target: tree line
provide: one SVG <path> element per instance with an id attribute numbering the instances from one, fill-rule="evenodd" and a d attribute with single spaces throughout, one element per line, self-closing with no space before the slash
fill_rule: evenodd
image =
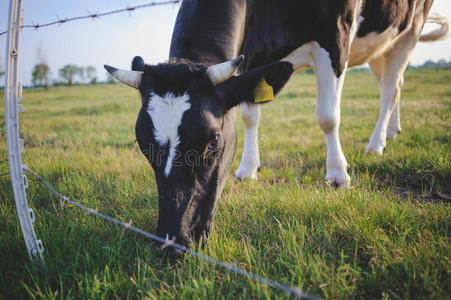
<path id="1" fill-rule="evenodd" d="M 48 88 L 51 86 L 71 86 L 77 84 L 86 84 L 95 85 L 98 83 L 97 72 L 96 68 L 93 66 L 80 66 L 73 64 L 68 64 L 59 69 L 58 72 L 59 78 L 51 80 L 52 73 L 49 66 L 45 63 L 41 63 L 35 65 L 32 70 L 32 83 L 34 87 L 44 87 Z M 114 79 L 111 77 L 107 77 L 107 83 L 114 83 Z"/>
<path id="2" fill-rule="evenodd" d="M 34 87 L 43 87 L 48 88 L 52 86 L 71 86 L 77 84 L 87 84 L 94 85 L 98 84 L 97 69 L 93 66 L 79 66 L 75 64 L 67 64 L 58 70 L 59 78 L 51 79 L 52 73 L 49 66 L 44 61 L 35 65 L 32 70 L 32 83 Z M 451 69 L 451 60 L 447 61 L 442 59 L 436 62 L 429 60 L 421 65 L 413 66 L 409 64 L 409 68 L 418 69 Z M 5 72 L 4 62 L 2 56 L 0 56 L 0 79 L 4 78 Z M 107 72 L 107 78 L 104 83 L 112 84 L 116 83 L 115 79 Z"/>

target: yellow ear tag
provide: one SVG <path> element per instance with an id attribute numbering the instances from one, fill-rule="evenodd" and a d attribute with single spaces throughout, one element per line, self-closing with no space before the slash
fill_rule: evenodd
<path id="1" fill-rule="evenodd" d="M 274 94 L 272 86 L 269 85 L 263 77 L 259 84 L 254 91 L 254 102 L 257 103 L 271 101 L 275 99 Z"/>

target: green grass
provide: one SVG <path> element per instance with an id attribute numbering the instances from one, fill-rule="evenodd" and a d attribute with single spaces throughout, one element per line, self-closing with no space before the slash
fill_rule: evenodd
<path id="1" fill-rule="evenodd" d="M 342 104 L 341 142 L 350 166 L 352 189 L 340 191 L 324 185 L 326 148 L 324 138 L 314 116 L 316 89 L 314 75 L 297 76 L 273 104 L 264 105 L 261 126 L 262 169 L 258 181 L 234 182 L 229 178 L 216 212 L 214 227 L 208 243 L 197 249 L 202 253 L 221 260 L 232 262 L 245 269 L 326 298 L 444 298 L 451 296 L 450 198 L 451 194 L 450 142 L 451 134 L 451 71 L 408 71 L 401 104 L 403 133 L 388 143 L 384 156 L 367 155 L 364 150 L 376 122 L 379 106 L 377 86 L 368 72 L 350 72 L 346 81 Z M 178 260 L 161 259 L 147 240 L 73 208 L 66 207 L 33 179 L 27 192 L 30 205 L 36 213 L 35 229 L 45 248 L 46 270 L 34 270 L 28 258 L 17 218 L 9 178 L 2 177 L 0 184 L 0 298 L 44 298 L 109 299 L 113 298 L 216 299 L 282 299 L 286 295 L 188 256 Z M 122 85 L 90 87 L 56 88 L 49 91 L 25 91 L 25 112 L 21 114 L 21 133 L 25 141 L 24 163 L 51 182 L 56 189 L 88 206 L 125 221 L 132 220 L 135 226 L 153 232 L 157 220 L 158 198 L 153 172 L 135 144 L 134 126 L 140 104 L 136 91 Z M 233 170 L 238 167 L 243 141 L 243 125 L 239 120 L 239 143 Z M 7 169 L 6 142 L 0 144 L 0 173 Z M 0 132 L 2 140 L 6 140 L 4 116 L 0 115 Z"/>

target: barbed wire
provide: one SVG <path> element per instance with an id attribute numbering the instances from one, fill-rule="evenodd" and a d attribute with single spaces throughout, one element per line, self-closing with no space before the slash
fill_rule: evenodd
<path id="1" fill-rule="evenodd" d="M 265 285 L 285 292 L 294 297 L 301 299 L 320 300 L 321 298 L 307 293 L 296 287 L 290 287 L 275 281 L 244 270 L 230 263 L 225 262 L 206 256 L 175 242 L 175 239 L 168 239 L 170 237 L 162 238 L 153 234 L 131 225 L 132 219 L 127 223 L 98 212 L 97 209 L 92 209 L 82 205 L 59 193 L 40 176 L 27 168 L 24 168 L 23 171 L 31 175 L 62 201 L 87 212 L 88 213 L 123 227 L 124 229 L 128 229 L 143 236 L 158 242 L 162 244 L 161 249 L 171 247 L 178 251 L 190 254 L 200 259 L 215 265 L 217 265 L 229 271 L 243 276 Z"/>
<path id="2" fill-rule="evenodd" d="M 127 6 L 126 8 L 100 13 L 88 13 L 88 15 L 73 17 L 69 18 L 59 19 L 55 21 L 43 24 L 33 24 L 21 25 L 20 28 L 34 28 L 36 31 L 40 28 L 54 25 L 58 24 L 61 25 L 68 22 L 77 20 L 86 19 L 96 19 L 105 16 L 125 12 L 130 12 L 135 10 L 153 6 L 160 6 L 164 5 L 177 4 L 183 0 L 170 0 L 168 1 L 159 2 L 153 1 L 149 3 L 135 6 Z M 9 31 L 5 30 L 7 31 L 0 32 L 0 36 L 5 34 Z"/>

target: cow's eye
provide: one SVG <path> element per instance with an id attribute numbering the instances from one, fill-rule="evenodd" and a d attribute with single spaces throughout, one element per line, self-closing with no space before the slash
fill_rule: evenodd
<path id="1" fill-rule="evenodd" d="M 208 145 L 208 151 L 211 151 L 217 148 L 218 144 L 219 144 L 220 138 L 219 134 L 215 134 L 211 140 Z"/>

